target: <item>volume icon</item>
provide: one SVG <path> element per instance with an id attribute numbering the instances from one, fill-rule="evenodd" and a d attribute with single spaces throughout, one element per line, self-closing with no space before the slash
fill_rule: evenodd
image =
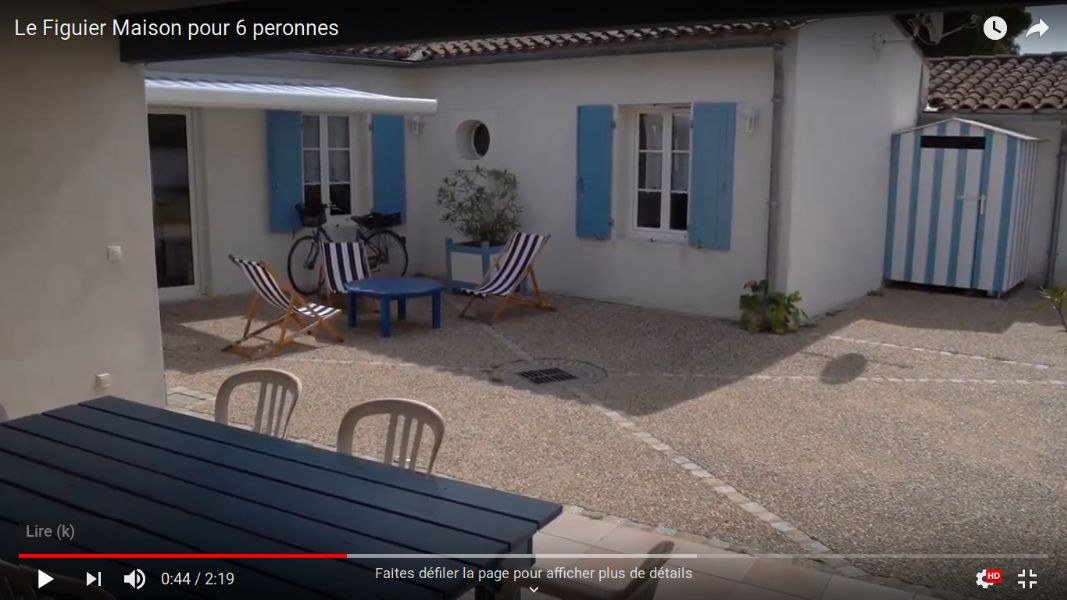
<path id="1" fill-rule="evenodd" d="M 140 569 L 136 569 L 123 576 L 123 582 L 129 585 L 135 589 L 141 589 L 145 583 L 145 573 Z"/>

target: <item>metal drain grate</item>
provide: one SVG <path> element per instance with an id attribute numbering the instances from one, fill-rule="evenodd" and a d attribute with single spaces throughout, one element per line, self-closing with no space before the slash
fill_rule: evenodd
<path id="1" fill-rule="evenodd" d="M 571 373 L 562 369 L 553 367 L 551 368 L 523 371 L 517 373 L 517 375 L 537 385 L 567 381 L 577 379 L 577 377 Z"/>
<path id="2" fill-rule="evenodd" d="M 597 384 L 605 380 L 608 374 L 601 368 L 586 362 L 565 359 L 547 358 L 538 358 L 509 362 L 495 368 L 492 375 L 492 381 L 527 389 L 534 388 L 544 391 L 550 388 Z"/>

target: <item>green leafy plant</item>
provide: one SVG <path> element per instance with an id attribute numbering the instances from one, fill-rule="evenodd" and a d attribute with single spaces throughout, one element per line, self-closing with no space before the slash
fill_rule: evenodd
<path id="1" fill-rule="evenodd" d="M 802 299 L 799 292 L 786 293 L 769 291 L 769 283 L 765 280 L 747 282 L 743 287 L 749 291 L 741 295 L 739 305 L 742 312 L 741 323 L 751 332 L 769 331 L 779 334 L 795 331 L 809 318 L 798 306 Z"/>
<path id="2" fill-rule="evenodd" d="M 479 166 L 472 169 L 455 170 L 446 178 L 437 193 L 437 203 L 445 210 L 440 219 L 473 242 L 488 242 L 492 245 L 502 245 L 512 233 L 520 227 L 520 217 L 522 210 L 517 201 L 517 179 L 515 175 L 503 169 L 486 169 Z"/>
<path id="3" fill-rule="evenodd" d="M 1044 308 L 1049 306 L 1055 310 L 1066 333 L 1067 331 L 1067 315 L 1065 315 L 1065 305 L 1067 305 L 1067 285 L 1060 284 L 1052 288 L 1039 288 L 1039 295 L 1045 300 L 1034 307 L 1037 308 Z"/>

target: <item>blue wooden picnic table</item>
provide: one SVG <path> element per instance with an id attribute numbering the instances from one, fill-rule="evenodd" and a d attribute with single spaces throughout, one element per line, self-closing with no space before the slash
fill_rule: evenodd
<path id="1" fill-rule="evenodd" d="M 389 337 L 392 333 L 392 323 L 390 305 L 393 300 L 397 302 L 397 320 L 406 320 L 407 299 L 430 296 L 432 300 L 432 326 L 435 330 L 441 327 L 441 294 L 444 286 L 439 282 L 426 278 L 404 277 L 373 277 L 345 284 L 348 294 L 348 326 L 354 328 L 357 324 L 358 297 L 365 296 L 378 300 L 380 304 L 380 331 L 382 337 Z"/>
<path id="2" fill-rule="evenodd" d="M 101 573 L 104 588 L 119 598 L 369 598 L 456 599 L 479 583 L 469 573 L 506 566 L 529 566 L 533 534 L 561 513 L 560 505 L 336 453 L 107 396 L 0 424 L 0 560 L 25 564 L 52 574 L 84 579 L 86 572 Z M 227 558 L 187 560 L 116 557 L 72 559 L 18 558 L 21 553 L 217 553 L 346 554 L 346 558 L 299 559 Z M 233 585 L 174 585 L 173 573 L 233 573 Z M 74 540 L 30 536 L 32 524 L 55 528 L 60 524 L 73 524 Z M 437 566 L 437 578 L 383 578 L 377 568 L 416 572 Z M 146 572 L 146 588 L 137 591 L 123 583 L 123 576 L 136 567 Z M 491 584 L 477 587 L 478 598 L 493 598 L 497 587 Z M 169 574 L 172 585 L 161 585 Z"/>

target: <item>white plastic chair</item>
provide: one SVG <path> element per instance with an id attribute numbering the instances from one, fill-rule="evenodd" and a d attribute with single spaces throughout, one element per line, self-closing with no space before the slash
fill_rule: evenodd
<path id="1" fill-rule="evenodd" d="M 230 399 L 235 389 L 243 385 L 259 385 L 259 393 L 253 428 L 256 432 L 284 439 L 291 415 L 300 397 L 302 386 L 300 379 L 289 372 L 277 369 L 255 369 L 241 372 L 226 379 L 220 387 L 215 403 L 215 419 L 217 423 L 228 424 Z"/>
<path id="2" fill-rule="evenodd" d="M 412 470 L 417 470 L 417 462 L 425 428 L 429 428 L 434 436 L 434 442 L 429 455 L 426 473 L 431 472 L 444 436 L 445 422 L 440 413 L 430 405 L 416 400 L 391 398 L 372 400 L 359 404 L 348 411 L 341 422 L 338 435 L 337 452 L 351 455 L 355 429 L 359 421 L 367 417 L 377 415 L 389 415 L 383 461 L 386 464 Z M 398 432 L 400 437 L 398 446 L 397 441 Z"/>

